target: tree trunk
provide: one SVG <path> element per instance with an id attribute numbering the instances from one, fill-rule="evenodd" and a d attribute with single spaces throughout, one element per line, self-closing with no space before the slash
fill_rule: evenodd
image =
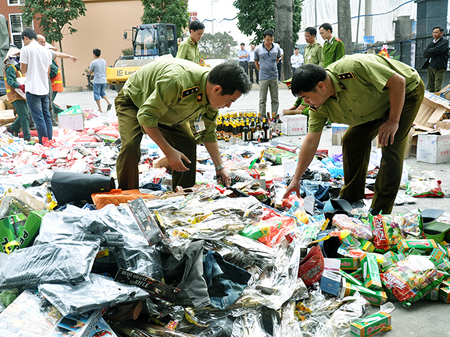
<path id="1" fill-rule="evenodd" d="M 345 55 L 349 55 L 353 54 L 352 34 L 351 27 L 351 17 L 350 0 L 338 0 L 338 30 L 339 28 L 338 34 L 334 34 L 342 40 L 345 46 Z"/>
<path id="2" fill-rule="evenodd" d="M 280 41 L 280 45 L 284 52 L 284 56 L 282 64 L 281 79 L 282 80 L 288 79 L 292 77 L 291 67 L 290 62 L 290 58 L 293 53 L 293 46 L 296 41 L 292 41 L 293 13 L 294 8 L 293 7 L 292 0 L 276 0 L 274 5 L 275 13 L 276 26 L 275 33 L 275 41 Z"/>

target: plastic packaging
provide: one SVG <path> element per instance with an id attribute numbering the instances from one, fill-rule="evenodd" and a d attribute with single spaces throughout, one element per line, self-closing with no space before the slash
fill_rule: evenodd
<path id="1" fill-rule="evenodd" d="M 89 274 L 96 256 L 99 250 L 99 245 L 94 242 L 84 242 L 60 241 L 58 242 L 45 244 L 21 249 L 9 255 L 4 254 L 0 254 L 1 265 L 0 270 L 0 287 L 19 287 L 23 286 L 30 287 L 36 286 L 43 283 L 53 283 L 78 284 L 89 280 Z"/>
<path id="2" fill-rule="evenodd" d="M 333 218 L 333 223 L 338 229 L 343 230 L 349 230 L 351 234 L 357 238 L 365 239 L 366 240 L 370 240 L 373 236 L 371 225 L 368 223 L 353 217 L 349 217 L 343 214 L 336 214 Z"/>
<path id="3" fill-rule="evenodd" d="M 410 195 L 414 197 L 444 197 L 444 194 L 441 188 L 441 180 L 432 180 L 430 181 L 408 181 L 406 184 L 406 194 Z"/>
<path id="4" fill-rule="evenodd" d="M 402 238 L 401 227 L 403 226 L 404 220 L 402 216 L 394 215 L 378 215 L 373 217 L 372 221 L 373 227 L 374 240 L 373 240 L 375 248 L 380 249 L 386 251 L 397 245 Z"/>
<path id="5" fill-rule="evenodd" d="M 39 291 L 45 296 L 47 300 L 51 303 L 65 316 L 71 314 L 81 314 L 87 311 L 115 306 L 115 305 L 128 302 L 141 300 L 149 297 L 149 293 L 139 287 L 118 283 L 107 277 L 95 274 L 90 274 L 90 281 L 79 284 L 74 286 L 66 284 L 43 284 L 38 287 Z"/>

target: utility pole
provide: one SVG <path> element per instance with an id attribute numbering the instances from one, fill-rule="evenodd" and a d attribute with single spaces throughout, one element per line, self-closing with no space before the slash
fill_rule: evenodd
<path id="1" fill-rule="evenodd" d="M 371 15 L 372 15 L 372 0 L 365 0 L 365 28 L 364 30 L 365 36 L 372 36 L 372 25 L 373 19 Z"/>
<path id="2" fill-rule="evenodd" d="M 350 0 L 338 0 L 338 23 L 339 33 L 338 37 L 342 40 L 345 46 L 345 53 L 350 56 L 353 52 L 352 36 L 351 27 L 351 17 Z"/>
<path id="3" fill-rule="evenodd" d="M 276 25 L 275 34 L 275 41 L 279 40 L 281 48 L 284 50 L 284 56 L 282 64 L 281 80 L 286 79 L 292 77 L 292 73 L 290 65 L 290 58 L 293 53 L 292 29 L 293 21 L 293 12 L 294 8 L 293 5 L 292 0 L 275 0 L 274 8 L 275 14 Z"/>
<path id="4" fill-rule="evenodd" d="M 212 35 L 214 35 L 214 19 L 213 8 L 214 4 L 218 2 L 218 0 L 211 0 L 211 8 L 212 24 Z"/>

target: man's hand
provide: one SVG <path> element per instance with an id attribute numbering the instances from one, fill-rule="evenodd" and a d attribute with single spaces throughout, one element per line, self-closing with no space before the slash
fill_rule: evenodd
<path id="1" fill-rule="evenodd" d="M 69 58 L 74 62 L 75 62 L 80 59 L 74 56 L 69 55 Z"/>
<path id="2" fill-rule="evenodd" d="M 283 199 L 289 197 L 289 194 L 290 196 L 292 192 L 295 192 L 299 198 L 300 196 L 300 181 L 296 181 L 292 180 L 292 181 L 289 186 L 288 185 L 285 195 L 284 193 Z"/>
<path id="3" fill-rule="evenodd" d="M 221 183 L 227 187 L 230 187 L 231 185 L 231 179 L 228 172 L 224 167 L 223 169 L 216 171 L 216 172 L 218 183 Z"/>
<path id="4" fill-rule="evenodd" d="M 191 162 L 183 153 L 175 149 L 172 149 L 171 153 L 166 154 L 170 167 L 175 171 L 180 172 L 185 172 L 190 170 L 183 164 L 182 160 L 183 160 L 190 164 Z"/>
<path id="5" fill-rule="evenodd" d="M 23 91 L 25 94 L 25 85 L 24 84 L 20 84 L 19 87 L 19 89 Z"/>
<path id="6" fill-rule="evenodd" d="M 394 138 L 399 126 L 397 122 L 391 120 L 387 120 L 386 122 L 381 125 L 379 129 L 378 140 L 381 146 L 387 146 L 390 144 L 392 145 L 394 142 Z"/>

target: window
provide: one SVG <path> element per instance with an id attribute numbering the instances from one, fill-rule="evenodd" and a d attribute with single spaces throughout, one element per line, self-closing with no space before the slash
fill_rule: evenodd
<path id="1" fill-rule="evenodd" d="M 34 28 L 31 26 L 27 26 L 23 24 L 22 19 L 22 14 L 10 14 L 9 16 L 11 35 L 11 40 L 14 45 L 19 48 L 22 48 L 22 42 L 21 35 L 22 31 L 26 28 Z"/>
<path id="2" fill-rule="evenodd" d="M 24 6 L 25 4 L 25 0 L 8 0 L 8 5 L 11 6 Z"/>

